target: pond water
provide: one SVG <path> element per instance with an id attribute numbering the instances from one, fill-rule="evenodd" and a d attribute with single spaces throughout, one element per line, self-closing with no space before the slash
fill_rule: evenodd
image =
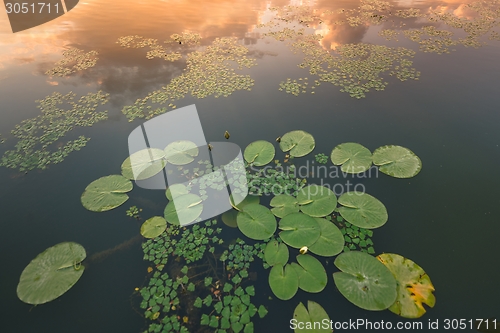
<path id="1" fill-rule="evenodd" d="M 129 119 L 122 111 L 170 83 L 170 102 L 153 104 L 152 110 L 172 103 L 178 108 L 196 104 L 207 142 L 224 140 L 224 131 L 231 133 L 230 141 L 243 148 L 257 139 L 275 143 L 275 138 L 295 129 L 313 134 L 317 146 L 311 154 L 293 161 L 298 166 L 313 162 L 315 153 L 330 155 L 333 148 L 343 142 L 358 142 L 372 151 L 383 145 L 400 145 L 410 149 L 422 159 L 422 171 L 414 178 L 396 179 L 379 172 L 370 178 L 343 177 L 323 180 L 331 184 L 359 183 L 386 206 L 390 218 L 384 226 L 374 230 L 373 240 L 376 253 L 397 253 L 418 263 L 429 275 L 436 290 L 436 306 L 419 319 L 404 319 L 389 311 L 365 311 L 345 299 L 335 286 L 331 273 L 338 271 L 331 258 L 322 260 L 328 275 L 326 290 L 315 295 L 300 290 L 289 302 L 276 299 L 268 285 L 268 274 L 257 257 L 251 268 L 256 295 L 251 302 L 264 305 L 270 313 L 262 319 L 253 317 L 256 332 L 290 332 L 289 322 L 298 303 L 312 300 L 320 304 L 335 322 L 363 319 L 375 322 L 423 323 L 423 328 L 409 331 L 430 331 L 428 323 L 438 321 L 440 330 L 445 330 L 445 320 L 465 319 L 468 326 L 462 332 L 472 332 L 469 320 L 498 317 L 499 281 L 498 244 L 500 205 L 500 133 L 499 129 L 500 81 L 500 1 L 475 2 L 473 6 L 458 0 L 424 1 L 318 1 L 307 3 L 296 1 L 120 1 L 86 0 L 57 20 L 13 35 L 6 14 L 0 14 L 0 65 L 1 135 L 0 155 L 15 148 L 18 139 L 10 132 L 19 122 L 40 115 L 36 102 L 54 93 L 76 93 L 76 98 L 99 91 L 109 94 L 109 103 L 98 107 L 98 111 L 108 110 L 108 118 L 88 127 L 76 127 L 54 142 L 52 149 L 82 135 L 92 139 L 80 150 L 72 152 L 62 162 L 27 171 L 0 166 L 2 216 L 0 302 L 1 332 L 144 332 L 148 327 L 136 289 L 148 284 L 150 262 L 144 261 L 139 230 L 142 222 L 126 216 L 125 211 L 133 204 L 143 209 L 141 218 L 164 214 L 165 192 L 135 188 L 124 205 L 108 212 L 96 213 L 84 209 L 79 199 L 87 185 L 100 177 L 119 173 L 122 162 L 128 155 L 128 134 L 146 119 Z M 49 303 L 36 306 L 25 304 L 15 295 L 19 277 L 30 261 L 46 249 L 65 240 L 79 243 L 86 249 L 88 265 L 81 279 L 67 293 Z M 196 52 L 215 63 L 207 48 L 223 37 L 233 37 L 228 43 L 247 52 L 245 57 L 234 55 L 241 64 L 253 65 L 234 70 L 251 89 L 238 89 L 230 84 L 221 89 L 231 95 L 215 97 L 196 75 L 201 68 L 194 62 L 187 68 L 186 57 Z M 322 81 L 317 87 L 313 84 L 320 78 L 300 63 L 319 61 L 349 45 L 365 45 L 374 56 L 363 75 L 359 70 L 364 56 L 362 48 L 344 49 L 343 74 L 372 80 L 366 95 L 341 91 L 349 88 Z M 90 62 L 64 76 L 46 74 L 63 58 L 63 50 L 78 48 Z M 310 83 L 295 96 L 279 86 L 289 79 Z M 202 37 L 199 43 L 172 41 L 171 36 L 188 32 Z M 248 240 L 236 229 L 228 230 L 217 217 L 227 244 L 237 237 Z M 199 94 L 183 93 L 174 100 L 183 86 L 200 87 Z M 125 48 L 116 41 L 125 36 L 140 36 Z M 264 34 L 287 27 L 290 32 L 272 36 Z M 120 246 L 97 259 L 91 255 Z M 304 36 L 320 36 L 292 46 Z M 230 83 L 227 76 L 220 76 L 216 84 Z M 158 57 L 164 49 L 174 59 Z M 283 160 L 285 154 L 278 149 L 276 158 Z M 388 83 L 382 91 L 371 88 Z M 178 84 L 175 78 L 184 75 L 185 80 Z M 145 56 L 156 49 L 151 60 Z M 145 47 L 133 47 L 143 40 Z M 308 177 L 312 184 L 320 179 Z"/>

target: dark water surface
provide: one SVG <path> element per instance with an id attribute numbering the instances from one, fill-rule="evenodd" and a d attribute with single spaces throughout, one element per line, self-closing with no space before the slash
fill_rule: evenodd
<path id="1" fill-rule="evenodd" d="M 2 232 L 0 238 L 0 332 L 140 332 L 148 327 L 138 310 L 134 289 L 144 284 L 148 263 L 142 260 L 140 242 L 89 266 L 78 283 L 63 296 L 47 304 L 33 307 L 17 299 L 16 287 L 24 267 L 44 249 L 64 241 L 81 243 L 90 255 L 116 246 L 138 235 L 140 223 L 125 216 L 125 209 L 136 204 L 144 209 L 143 217 L 163 214 L 164 192 L 135 189 L 129 202 L 115 210 L 99 214 L 86 211 L 80 203 L 81 193 L 90 182 L 102 176 L 119 173 L 121 164 L 128 154 L 127 135 L 144 120 L 128 122 L 121 110 L 182 73 L 185 63 L 145 58 L 146 49 L 125 49 L 115 43 L 119 37 L 130 35 L 167 40 L 171 34 L 187 31 L 200 33 L 204 47 L 218 37 L 233 36 L 250 50 L 248 56 L 256 58 L 257 66 L 242 71 L 256 81 L 251 91 L 237 91 L 228 97 L 197 99 L 189 95 L 175 103 L 178 108 L 196 103 L 207 141 L 222 141 L 224 130 L 231 132 L 231 141 L 243 147 L 255 140 L 271 140 L 291 130 L 301 129 L 315 135 L 316 147 L 309 160 L 317 153 L 329 154 L 336 145 L 345 142 L 359 142 L 372 151 L 382 145 L 395 144 L 410 148 L 422 159 L 424 169 L 413 179 L 395 179 L 381 173 L 375 178 L 362 180 L 366 191 L 383 202 L 389 211 L 389 222 L 374 232 L 375 251 L 397 253 L 413 260 L 425 269 L 436 289 L 436 306 L 416 321 L 400 318 L 388 311 L 368 312 L 349 303 L 336 289 L 330 274 L 336 270 L 331 259 L 326 267 L 329 277 L 327 288 L 318 295 L 299 291 L 292 301 L 268 300 L 272 295 L 267 282 L 267 272 L 258 268 L 256 304 L 265 303 L 269 310 L 269 316 L 255 322 L 256 332 L 291 332 L 288 323 L 297 304 L 310 299 L 320 303 L 334 321 L 356 320 L 422 322 L 426 333 L 428 321 L 440 320 L 441 329 L 445 319 L 499 318 L 500 276 L 498 249 L 500 205 L 500 111 L 500 43 L 483 37 L 487 45 L 477 48 L 456 45 L 450 54 L 421 52 L 417 44 L 399 35 L 399 41 L 388 41 L 377 34 L 380 30 L 390 28 L 389 24 L 357 27 L 329 25 L 330 21 L 309 31 L 325 34 L 322 44 L 326 49 L 348 43 L 370 43 L 415 49 L 413 67 L 421 73 L 420 79 L 403 82 L 386 75 L 388 86 L 384 91 L 373 91 L 358 101 L 327 82 L 319 86 L 314 94 L 301 94 L 297 97 L 278 90 L 280 81 L 308 76 L 311 84 L 315 77 L 297 66 L 304 58 L 301 54 L 293 54 L 284 43 L 259 35 L 258 24 L 266 22 L 272 13 L 266 8 L 300 4 L 286 1 L 119 1 L 87 0 L 56 21 L 12 35 L 5 13 L 0 15 L 0 132 L 7 140 L 0 148 L 0 153 L 13 147 L 15 141 L 9 133 L 16 124 L 39 113 L 34 102 L 54 92 L 84 94 L 101 90 L 110 94 L 109 119 L 90 127 L 76 129 L 68 134 L 69 140 L 84 134 L 92 139 L 86 147 L 69 155 L 63 163 L 27 173 L 0 167 L 0 195 Z M 51 78 L 44 74 L 68 47 L 99 51 L 99 59 L 95 67 L 80 71 L 66 78 Z M 461 1 L 388 1 L 396 8 L 440 9 L 468 19 L 473 18 Z M 311 5 L 319 10 L 358 7 L 358 1 L 317 1 Z M 426 25 L 413 17 L 401 30 Z M 454 39 L 465 35 L 457 29 Z"/>

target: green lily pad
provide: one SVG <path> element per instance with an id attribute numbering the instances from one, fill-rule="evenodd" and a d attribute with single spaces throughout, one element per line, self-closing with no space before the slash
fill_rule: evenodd
<path id="1" fill-rule="evenodd" d="M 287 133 L 282 136 L 280 142 L 280 147 L 283 152 L 289 152 L 290 156 L 297 157 L 301 157 L 306 155 L 313 151 L 315 147 L 315 142 L 314 137 L 310 134 L 304 131 L 300 130 L 296 130 Z"/>
<path id="2" fill-rule="evenodd" d="M 224 224 L 230 227 L 235 228 L 237 227 L 237 217 L 238 213 L 236 210 L 232 209 L 231 209 L 228 211 L 224 212 L 221 216 L 221 218 Z"/>
<path id="3" fill-rule="evenodd" d="M 277 298 L 284 300 L 289 300 L 295 295 L 298 290 L 299 282 L 299 278 L 295 270 L 288 264 L 284 266 L 279 265 L 273 266 L 270 272 L 269 277 L 269 284 L 271 289 Z"/>
<path id="4" fill-rule="evenodd" d="M 275 217 L 267 207 L 255 203 L 246 205 L 241 212 L 238 213 L 237 218 L 237 223 L 238 227 L 243 234 L 248 237 L 255 240 L 264 240 L 270 238 L 276 230 L 277 223 Z"/>
<path id="5" fill-rule="evenodd" d="M 309 251 L 317 255 L 328 257 L 334 256 L 342 252 L 345 243 L 343 234 L 335 224 L 323 218 L 314 218 L 320 227 L 320 236 L 316 242 L 309 247 Z"/>
<path id="6" fill-rule="evenodd" d="M 422 304 L 424 303 L 431 307 L 434 307 L 436 300 L 433 292 L 435 289 L 429 277 L 421 267 L 412 261 L 397 254 L 385 253 L 376 257 L 391 271 L 397 282 L 397 300 L 388 309 L 398 315 L 407 318 L 418 318 L 427 312 Z"/>
<path id="7" fill-rule="evenodd" d="M 86 251 L 81 245 L 73 242 L 64 242 L 53 246 L 41 253 L 28 264 L 21 274 L 19 283 L 17 287 L 17 294 L 19 299 L 26 303 L 36 305 L 46 303 L 55 299 L 67 292 L 80 278 L 84 271 L 84 267 L 80 264 L 86 257 Z"/>
<path id="8" fill-rule="evenodd" d="M 121 175 L 110 175 L 98 179 L 89 184 L 86 188 L 81 197 L 81 201 L 83 206 L 90 211 L 99 212 L 107 211 L 118 207 L 127 201 L 129 197 L 125 193 L 130 191 L 134 188 L 132 182 Z"/>
<path id="9" fill-rule="evenodd" d="M 313 257 L 307 254 L 302 254 L 297 256 L 297 260 L 299 264 L 295 263 L 290 264 L 296 271 L 299 277 L 299 288 L 307 292 L 313 293 L 317 293 L 322 291 L 326 287 L 327 281 L 327 275 L 325 270 L 323 266 L 320 261 Z"/>
<path id="10" fill-rule="evenodd" d="M 279 235 L 282 240 L 291 247 L 298 248 L 305 246 L 309 246 L 315 243 L 321 235 L 321 229 L 315 219 L 302 213 L 291 213 L 279 221 L 279 228 L 282 230 Z"/>
<path id="11" fill-rule="evenodd" d="M 150 218 L 143 223 L 140 229 L 140 234 L 146 238 L 154 238 L 158 236 L 164 232 L 166 228 L 166 220 L 162 217 L 157 216 Z"/>
<path id="12" fill-rule="evenodd" d="M 243 210 L 244 207 L 249 204 L 259 204 L 260 202 L 260 197 L 258 196 L 252 195 L 248 195 L 242 200 L 240 199 L 238 204 L 236 205 L 234 205 L 233 193 L 230 196 L 230 203 L 232 207 L 239 211 Z"/>
<path id="13" fill-rule="evenodd" d="M 337 198 L 333 191 L 326 187 L 313 184 L 304 188 L 298 193 L 297 197 L 298 203 L 302 212 L 310 216 L 315 217 L 322 217 L 331 214 L 337 206 Z"/>
<path id="14" fill-rule="evenodd" d="M 166 165 L 165 154 L 163 150 L 154 148 L 141 150 L 129 156 L 121 165 L 121 172 L 124 177 L 130 180 L 145 180 L 159 173 Z"/>
<path id="15" fill-rule="evenodd" d="M 342 272 L 338 272 L 333 274 L 334 281 L 339 291 L 352 303 L 361 308 L 368 310 L 377 311 L 387 309 L 396 301 L 397 293 L 397 288 L 396 281 L 390 270 L 374 257 L 368 254 L 357 251 L 349 251 L 339 255 L 334 262 L 335 266 L 339 268 Z"/>
<path id="16" fill-rule="evenodd" d="M 392 145 L 386 145 L 388 146 L 383 146 L 376 149 L 373 154 L 373 163 L 378 166 L 380 171 L 390 176 L 397 178 L 410 178 L 416 176 L 420 171 L 422 167 L 422 163 L 419 157 L 410 150 L 404 147 Z"/>
<path id="17" fill-rule="evenodd" d="M 267 141 L 263 140 L 259 140 L 251 143 L 245 148 L 244 154 L 244 158 L 247 163 L 252 163 L 256 166 L 262 166 L 267 164 L 273 160 L 275 155 L 275 150 L 274 145 Z"/>
<path id="18" fill-rule="evenodd" d="M 388 219 L 388 214 L 386 208 L 379 200 L 368 194 L 363 192 L 347 192 L 340 196 L 338 202 L 343 206 L 338 209 L 342 217 L 350 223 L 361 228 L 370 229 L 377 228 L 385 224 Z"/>
<path id="19" fill-rule="evenodd" d="M 289 214 L 299 212 L 298 200 L 294 197 L 290 195 L 286 194 L 281 194 L 276 196 L 271 200 L 270 204 L 273 208 L 271 210 L 274 215 L 280 218 L 282 218 Z"/>
<path id="20" fill-rule="evenodd" d="M 177 197 L 183 195 L 188 194 L 189 192 L 188 188 L 183 184 L 181 183 L 177 183 L 179 184 L 174 184 L 168 187 L 165 194 L 166 194 L 167 199 L 171 201 L 173 200 L 173 197 Z"/>
<path id="21" fill-rule="evenodd" d="M 175 200 L 168 203 L 165 209 L 164 214 L 165 220 L 170 223 L 176 225 L 184 225 L 189 224 L 196 220 L 201 214 L 203 210 L 203 206 L 202 199 L 198 196 L 194 194 L 186 194 L 175 198 Z"/>
<path id="22" fill-rule="evenodd" d="M 332 150 L 330 158 L 334 165 L 341 165 L 341 170 L 346 173 L 355 174 L 364 172 L 369 169 L 372 163 L 372 155 L 370 151 L 365 147 L 360 144 L 356 143 L 344 143 L 337 146 Z"/>
<path id="23" fill-rule="evenodd" d="M 264 257 L 266 262 L 271 266 L 279 265 L 283 266 L 287 264 L 289 257 L 289 252 L 288 248 L 284 243 L 280 243 L 275 240 L 271 240 L 266 246 L 264 250 Z"/>
<path id="24" fill-rule="evenodd" d="M 321 323 L 326 322 L 330 323 L 330 319 L 328 315 L 321 305 L 317 303 L 312 301 L 308 301 L 308 309 L 301 303 L 296 307 L 294 311 L 293 318 L 296 320 L 297 326 L 294 330 L 294 333 L 331 333 L 331 329 L 327 328 L 318 327 L 317 323 Z"/>
<path id="25" fill-rule="evenodd" d="M 195 143 L 190 141 L 184 140 L 176 141 L 171 143 L 164 149 L 165 155 L 166 160 L 170 163 L 176 165 L 185 165 L 190 163 L 194 161 L 194 157 L 198 156 L 199 150 Z"/>

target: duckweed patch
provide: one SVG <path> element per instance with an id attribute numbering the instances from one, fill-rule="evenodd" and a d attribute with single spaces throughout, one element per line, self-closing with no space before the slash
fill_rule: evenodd
<path id="1" fill-rule="evenodd" d="M 76 127 L 84 127 L 91 126 L 100 121 L 107 119 L 107 111 L 97 111 L 99 106 L 107 103 L 109 95 L 100 91 L 96 93 L 90 93 L 75 101 L 76 94 L 71 92 L 65 95 L 55 92 L 41 100 L 36 101 L 41 114 L 33 118 L 21 121 L 10 133 L 18 140 L 13 149 L 5 151 L 0 161 L 0 165 L 21 171 L 27 171 L 35 169 L 46 169 L 49 165 L 62 162 L 71 152 L 79 150 L 86 145 L 90 138 L 81 135 L 76 139 L 65 142 L 61 141 L 63 137 Z M 70 107 L 60 107 L 64 104 Z"/>
<path id="2" fill-rule="evenodd" d="M 71 48 L 62 52 L 63 56 L 63 59 L 55 63 L 55 67 L 45 72 L 46 75 L 52 76 L 56 76 L 65 77 L 75 72 L 84 70 L 89 68 L 94 67 L 98 59 L 97 54 L 98 56 L 98 51 L 90 51 L 85 53 L 83 50 L 76 48 Z"/>

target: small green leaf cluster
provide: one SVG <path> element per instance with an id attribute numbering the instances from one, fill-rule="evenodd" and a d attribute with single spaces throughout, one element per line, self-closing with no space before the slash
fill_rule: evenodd
<path id="1" fill-rule="evenodd" d="M 142 208 L 138 208 L 137 206 L 132 206 L 126 211 L 126 215 L 130 217 L 137 218 L 139 218 L 139 214 L 142 210 Z"/>
<path id="2" fill-rule="evenodd" d="M 144 310 L 144 317 L 155 322 L 149 325 L 147 332 L 169 332 L 174 331 L 187 332 L 186 328 L 181 329 L 181 323 L 176 314 L 169 316 L 165 314 L 175 311 L 180 302 L 178 294 L 180 293 L 179 286 L 183 289 L 188 279 L 185 274 L 182 278 L 178 278 L 174 281 L 166 272 L 162 274 L 157 270 L 151 278 L 148 285 L 139 291 L 142 297 L 142 301 L 139 307 Z M 160 318 L 162 312 L 165 316 Z M 185 273 L 188 273 L 186 268 Z"/>
<path id="3" fill-rule="evenodd" d="M 227 281 L 223 286 L 222 292 L 218 291 L 217 296 L 210 294 L 203 299 L 198 297 L 193 305 L 201 309 L 203 305 L 209 307 L 213 306 L 214 311 L 211 312 L 210 315 L 202 314 L 200 324 L 216 329 L 219 328 L 218 332 L 226 332 L 230 329 L 236 333 L 242 331 L 245 333 L 250 333 L 254 332 L 254 326 L 250 319 L 258 313 L 261 319 L 267 314 L 267 310 L 262 304 L 258 309 L 251 301 L 251 297 L 256 295 L 254 286 L 249 286 L 244 288 L 240 285 L 241 281 L 249 276 L 247 270 L 242 270 L 231 279 L 234 285 Z M 211 281 L 205 281 L 206 283 L 210 284 Z"/>
<path id="4" fill-rule="evenodd" d="M 290 171 L 294 172 L 295 166 L 291 165 L 287 170 L 284 170 L 281 164 L 277 164 L 274 168 L 260 169 L 254 173 L 249 171 L 247 177 L 249 188 L 249 193 L 253 195 L 276 195 L 285 193 L 295 195 L 306 185 L 306 179 L 295 178 Z"/>
<path id="5" fill-rule="evenodd" d="M 177 226 L 169 225 L 165 232 L 158 237 L 148 240 L 142 244 L 144 255 L 144 260 L 148 260 L 154 262 L 157 266 L 166 264 L 169 256 L 171 254 L 184 258 L 188 264 L 201 259 L 206 250 L 213 253 L 215 251 L 214 244 L 222 244 L 224 241 L 217 236 L 222 232 L 222 228 L 211 228 L 218 222 L 215 220 L 209 220 L 202 226 L 195 224 L 191 227 L 186 227 L 180 228 Z"/>
<path id="6" fill-rule="evenodd" d="M 361 228 L 351 224 L 343 219 L 341 216 L 337 216 L 335 221 L 344 236 L 345 243 L 344 249 L 344 253 L 353 250 L 358 250 L 370 254 L 374 254 L 375 252 L 373 245 L 374 245 L 371 238 L 373 235 L 373 231 L 368 229 Z"/>
<path id="7" fill-rule="evenodd" d="M 326 164 L 328 161 L 328 156 L 322 153 L 320 153 L 316 155 L 315 156 L 316 163 L 317 162 L 321 164 Z"/>
<path id="8" fill-rule="evenodd" d="M 250 263 L 254 261 L 254 256 L 261 258 L 263 258 L 263 251 L 265 247 L 266 243 L 257 243 L 253 245 L 248 245 L 242 240 L 238 239 L 236 243 L 229 245 L 228 249 L 223 252 L 220 257 L 220 261 L 226 262 L 227 260 L 226 266 L 228 270 L 248 269 L 250 267 Z"/>

